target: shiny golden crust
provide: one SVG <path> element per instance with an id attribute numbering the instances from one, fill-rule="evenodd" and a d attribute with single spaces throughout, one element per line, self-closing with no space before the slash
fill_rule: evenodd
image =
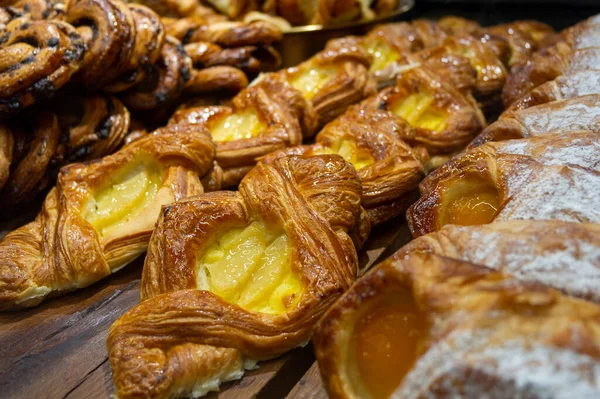
<path id="1" fill-rule="evenodd" d="M 259 72 L 263 72 L 275 70 L 281 63 L 281 57 L 272 46 L 244 46 L 233 48 L 223 48 L 213 43 L 207 42 L 195 42 L 184 46 L 185 51 L 190 57 L 195 68 L 208 68 L 216 66 L 229 66 L 237 68 L 248 74 L 256 75 Z"/>
<path id="2" fill-rule="evenodd" d="M 229 117 L 251 112 L 256 114 L 261 127 L 257 135 L 253 137 L 236 139 L 229 141 L 217 141 L 216 160 L 224 172 L 222 186 L 229 187 L 237 185 L 244 176 L 256 163 L 258 158 L 267 154 L 279 148 L 300 144 L 303 138 L 300 121 L 307 105 L 301 95 L 294 91 L 287 91 L 288 87 L 277 82 L 266 80 L 244 90 L 234 97 L 230 106 L 216 106 L 200 108 L 192 108 L 176 112 L 171 119 L 171 123 L 189 123 L 200 124 L 212 132 L 218 124 Z"/>
<path id="3" fill-rule="evenodd" d="M 186 30 L 181 40 L 186 44 L 200 41 L 211 42 L 224 47 L 234 47 L 254 45 L 265 45 L 272 44 L 282 39 L 282 31 L 275 26 L 267 22 L 261 21 L 256 21 L 249 23 L 245 23 L 229 21 L 222 21 L 210 23 L 201 23 L 191 27 Z"/>
<path id="4" fill-rule="evenodd" d="M 197 127 L 185 126 L 165 128 L 132 143 L 116 153 L 94 162 L 68 165 L 61 170 L 56 187 L 50 191 L 36 220 L 8 234 L 0 243 L 1 264 L 0 271 L 0 310 L 38 305 L 45 297 L 86 286 L 123 267 L 145 251 L 161 205 L 203 192 L 199 177 L 207 173 L 212 166 L 214 147 L 208 135 Z M 157 164 L 161 172 L 161 181 L 154 196 L 149 201 L 142 211 L 130 216 L 117 230 L 100 234 L 84 216 L 84 208 L 95 191 L 111 183 L 116 173 L 141 158 L 150 159 Z"/>
<path id="5" fill-rule="evenodd" d="M 475 147 L 490 141 L 498 141 L 539 136 L 551 133 L 566 133 L 576 131 L 585 131 L 600 132 L 600 95 L 589 95 L 552 102 L 544 103 L 528 108 L 528 103 L 542 102 L 550 98 L 541 90 L 534 95 L 526 97 L 512 108 L 504 112 L 497 121 L 492 124 L 473 140 L 469 147 Z"/>
<path id="6" fill-rule="evenodd" d="M 352 354 L 356 349 L 353 339 L 353 330 L 358 320 L 380 308 L 382 304 L 396 297 L 402 303 L 412 303 L 415 312 L 425 319 L 425 326 L 414 363 L 407 374 L 397 376 L 399 386 L 394 391 L 395 397 L 490 397 L 495 398 L 520 396 L 543 397 L 550 391 L 557 396 L 568 396 L 575 390 L 583 396 L 593 397 L 599 394 L 595 380 L 585 377 L 597 371 L 599 347 L 600 308 L 595 304 L 571 298 L 543 286 L 519 281 L 508 275 L 466 262 L 425 253 L 397 254 L 380 265 L 350 289 L 322 319 L 313 340 L 324 384 L 331 398 L 355 398 L 370 397 L 368 388 L 358 370 L 360 366 Z"/>
<path id="7" fill-rule="evenodd" d="M 308 158 L 294 157 L 280 158 L 268 164 L 259 164 L 242 181 L 239 192 L 215 192 L 185 200 L 164 208 L 151 242 L 142 278 L 142 303 L 117 320 L 111 328 L 108 340 L 109 356 L 119 397 L 127 398 L 141 395 L 158 398 L 186 395 L 216 375 L 221 375 L 226 359 L 235 356 L 244 359 L 262 360 L 276 356 L 307 341 L 318 318 L 355 279 L 358 265 L 356 251 L 347 232 L 359 222 L 361 188 L 353 168 L 340 157 L 328 155 Z M 197 289 L 196 275 L 197 263 L 216 233 L 249 224 L 259 219 L 269 228 L 283 229 L 291 245 L 291 268 L 305 287 L 297 303 L 282 313 L 275 314 L 255 312 L 225 301 L 212 292 Z M 239 378 L 244 371 L 238 366 L 238 374 L 227 378 Z"/>
<path id="8" fill-rule="evenodd" d="M 420 184 L 421 198 L 406 212 L 410 230 L 415 237 L 436 231 L 446 224 L 481 224 L 501 221 L 527 219 L 552 219 L 596 223 L 600 222 L 600 212 L 592 205 L 591 198 L 597 197 L 600 184 L 598 145 L 597 134 L 592 132 L 547 135 L 525 139 L 500 142 L 491 142 L 464 152 L 439 168 Z M 483 219 L 476 222 L 455 219 L 458 212 L 470 209 L 471 213 L 482 204 L 491 208 Z M 460 205 L 471 198 L 476 202 Z M 486 192 L 485 198 L 475 196 Z"/>
<path id="9" fill-rule="evenodd" d="M 556 220 L 521 220 L 474 226 L 447 225 L 437 232 L 417 238 L 402 248 L 396 256 L 399 260 L 403 255 L 416 251 L 425 252 L 480 265 L 509 274 L 522 281 L 541 283 L 569 295 L 600 303 L 600 224 L 568 223 Z M 491 250 L 482 250 L 482 245 Z"/>
<path id="10" fill-rule="evenodd" d="M 394 87 L 383 90 L 377 95 L 365 102 L 365 110 L 384 109 L 393 112 L 394 104 L 412 95 L 429 95 L 433 98 L 431 103 L 428 107 L 447 116 L 446 120 L 441 129 L 431 129 L 415 125 L 415 139 L 409 144 L 422 145 L 432 154 L 447 154 L 463 148 L 467 143 L 485 127 L 485 119 L 471 96 L 462 94 L 432 71 L 425 67 L 414 66 L 400 74 Z"/>
<path id="11" fill-rule="evenodd" d="M 229 0 L 225 1 L 219 0 L 207 0 L 207 2 L 220 12 L 225 15 L 232 19 L 237 19 L 244 16 L 247 12 L 254 11 L 258 9 L 258 0 Z"/>
<path id="12" fill-rule="evenodd" d="M 403 140 L 414 140 L 414 130 L 401 118 L 393 116 L 389 112 L 381 110 L 364 111 L 360 103 L 349 108 L 343 115 L 326 125 L 316 137 L 316 144 L 286 148 L 270 154 L 261 161 L 267 163 L 286 155 L 302 155 L 309 156 L 326 153 L 338 153 L 354 164 L 363 189 L 362 194 L 362 205 L 366 210 L 372 225 L 378 225 L 406 211 L 414 199 L 414 191 L 420 181 L 424 176 L 424 168 L 419 158 Z M 339 147 L 350 141 L 354 150 L 347 154 Z M 369 158 L 368 162 L 361 162 L 359 153 Z"/>

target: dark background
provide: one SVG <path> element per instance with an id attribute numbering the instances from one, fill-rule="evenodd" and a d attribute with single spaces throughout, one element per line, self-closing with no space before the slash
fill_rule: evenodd
<path id="1" fill-rule="evenodd" d="M 591 16 L 600 13 L 600 0 L 505 0 L 415 0 L 416 4 L 409 18 L 425 18 L 436 19 L 448 15 L 456 15 L 475 20 L 484 25 L 489 25 L 506 22 L 510 22 L 519 19 L 531 19 L 545 22 L 557 29 L 565 28 Z"/>

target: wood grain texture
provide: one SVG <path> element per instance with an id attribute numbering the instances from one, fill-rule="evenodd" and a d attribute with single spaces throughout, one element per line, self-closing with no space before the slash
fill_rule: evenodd
<path id="1" fill-rule="evenodd" d="M 110 325 L 122 314 L 139 302 L 139 281 L 143 264 L 143 257 L 119 272 L 87 288 L 47 301 L 38 307 L 18 312 L 0 313 L 0 398 L 109 398 L 114 392 L 110 366 L 107 358 L 106 339 Z M 310 344 L 304 348 L 298 348 L 283 356 L 260 364 L 258 369 L 247 372 L 242 379 L 224 384 L 219 392 L 211 393 L 207 397 L 212 399 L 263 398 L 284 398 L 287 394 L 302 398 L 325 398 L 312 348 Z M 395 219 L 376 229 L 359 254 L 360 268 L 369 268 L 406 242 L 409 236 L 404 219 Z M 19 221 L 0 225 L 0 234 L 28 221 L 25 214 Z"/>

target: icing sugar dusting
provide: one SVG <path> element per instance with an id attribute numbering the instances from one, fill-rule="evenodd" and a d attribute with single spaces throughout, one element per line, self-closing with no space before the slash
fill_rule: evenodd
<path id="1" fill-rule="evenodd" d="M 517 117 L 531 136 L 535 136 L 547 132 L 557 130 L 587 130 L 596 131 L 600 130 L 600 104 L 597 104 L 595 96 L 585 96 L 565 101 L 563 107 L 555 107 L 561 102 L 554 102 L 526 109 L 517 113 Z"/>
<path id="2" fill-rule="evenodd" d="M 566 349 L 552 347 L 526 339 L 503 341 L 490 339 L 491 331 L 480 329 L 455 331 L 433 346 L 418 361 L 415 366 L 391 397 L 400 399 L 417 398 L 462 397 L 477 398 L 526 398 L 583 399 L 599 397 L 600 363 L 588 356 Z"/>
<path id="3" fill-rule="evenodd" d="M 600 48 L 585 48 L 587 49 L 576 50 L 571 57 L 568 64 L 565 74 L 568 74 L 581 71 L 588 70 L 596 70 L 600 69 Z"/>
<path id="4" fill-rule="evenodd" d="M 536 161 L 545 165 L 574 165 L 595 170 L 600 170 L 600 136 L 594 133 L 584 134 L 575 133 L 564 137 L 560 134 L 544 136 L 545 140 L 536 141 L 526 140 L 510 140 L 497 143 L 497 154 L 503 154 L 521 155 L 534 157 Z"/>
<path id="5" fill-rule="evenodd" d="M 578 167 L 556 166 L 545 166 L 532 173 L 514 173 L 514 167 L 503 179 L 506 183 L 506 192 L 505 196 L 508 200 L 494 221 L 518 220 L 523 219 L 548 220 L 559 220 L 575 222 L 589 222 L 600 223 L 600 208 L 597 203 L 600 196 L 600 172 Z"/>
<path id="6" fill-rule="evenodd" d="M 590 94 L 600 94 L 600 71 L 588 70 L 571 74 L 557 78 L 556 81 L 560 89 L 563 98 L 573 98 Z"/>

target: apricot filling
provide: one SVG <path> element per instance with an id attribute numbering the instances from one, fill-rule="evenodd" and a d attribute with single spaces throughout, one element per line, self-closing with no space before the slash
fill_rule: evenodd
<path id="1" fill-rule="evenodd" d="M 82 215 L 94 228 L 100 236 L 106 235 L 115 229 L 125 224 L 142 211 L 155 196 L 162 181 L 162 174 L 157 163 L 149 159 L 141 159 L 125 166 L 115 173 L 106 184 L 102 185 L 88 200 L 83 208 Z"/>
<path id="2" fill-rule="evenodd" d="M 433 95 L 429 93 L 422 93 L 421 92 L 411 94 L 404 98 L 393 101 L 390 105 L 390 110 L 393 114 L 401 117 L 407 121 L 411 126 L 439 132 L 446 128 L 448 116 L 447 113 L 432 107 L 434 99 Z"/>
<path id="3" fill-rule="evenodd" d="M 381 70 L 399 59 L 401 55 L 396 50 L 383 40 L 369 38 L 363 42 L 363 46 L 367 51 L 367 52 L 373 56 L 373 61 L 371 64 L 369 71 L 373 72 Z"/>
<path id="4" fill-rule="evenodd" d="M 493 220 L 497 213 L 500 206 L 500 200 L 497 188 L 492 184 L 484 179 L 479 177 L 468 176 L 457 179 L 443 192 L 442 205 L 443 213 L 438 228 L 446 224 L 469 225 L 487 224 Z"/>
<path id="5" fill-rule="evenodd" d="M 275 232 L 268 230 L 262 222 L 256 221 L 245 227 L 225 231 L 213 244 L 208 247 L 200 257 L 196 276 L 198 289 L 210 290 L 228 302 L 236 304 L 250 311 L 275 314 L 284 313 L 297 304 L 303 290 L 303 285 L 291 267 L 291 250 L 288 236 L 281 231 Z"/>
<path id="6" fill-rule="evenodd" d="M 336 74 L 337 70 L 333 65 L 328 67 L 305 67 L 300 69 L 291 76 L 289 82 L 293 87 L 301 92 L 306 99 L 310 99 L 314 97 L 323 86 Z"/>
<path id="7" fill-rule="evenodd" d="M 243 139 L 247 139 L 258 136 L 263 131 L 265 127 L 254 110 L 249 109 L 237 113 L 228 115 L 215 121 L 210 127 L 210 132 L 212 137 L 215 142 L 225 142 Z"/>
<path id="8" fill-rule="evenodd" d="M 425 318 L 418 310 L 411 296 L 406 294 L 398 297 L 394 302 L 378 306 L 358 320 L 353 333 L 356 350 L 356 358 L 358 371 L 362 384 L 373 398 L 388 398 L 401 383 L 405 376 L 412 368 L 417 358 L 423 351 L 423 347 L 427 332 Z"/>
<path id="9" fill-rule="evenodd" d="M 358 147 L 355 141 L 349 138 L 343 138 L 345 139 L 338 140 L 334 142 L 329 146 L 318 147 L 314 154 L 336 154 L 342 156 L 344 159 L 352 164 L 357 171 L 371 164 L 375 161 L 371 154 L 367 151 Z"/>

